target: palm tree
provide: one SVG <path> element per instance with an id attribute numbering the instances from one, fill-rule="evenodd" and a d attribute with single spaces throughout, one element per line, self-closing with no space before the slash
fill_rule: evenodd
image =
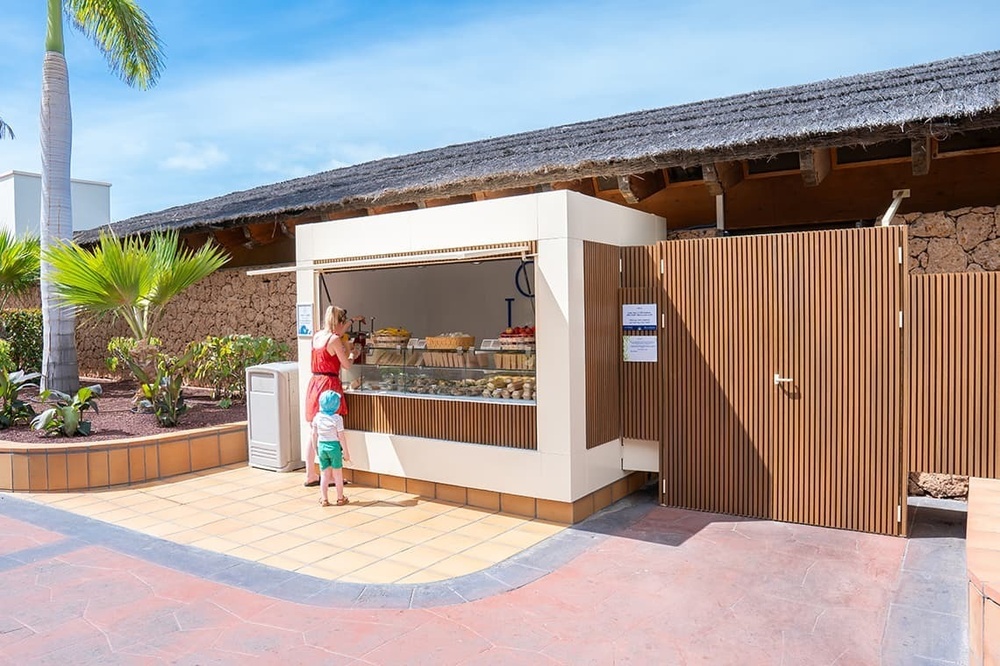
<path id="1" fill-rule="evenodd" d="M 10 297 L 20 293 L 38 281 L 39 275 L 39 242 L 37 238 L 27 237 L 19 237 L 7 229 L 0 229 L 0 311 L 4 310 L 7 302 Z"/>
<path id="2" fill-rule="evenodd" d="M 42 178 L 42 200 L 40 236 L 43 259 L 41 267 L 41 302 L 43 314 L 43 388 L 51 388 L 68 393 L 75 392 L 79 379 L 75 342 L 75 320 L 72 310 L 61 306 L 56 302 L 51 268 L 44 257 L 47 250 L 72 237 L 72 220 L 70 186 L 70 163 L 72 135 L 68 75 L 63 34 L 63 10 L 74 26 L 90 37 L 104 54 L 111 69 L 129 85 L 145 89 L 156 84 L 162 64 L 162 53 L 159 38 L 149 18 L 134 0 L 47 0 L 47 29 L 43 67 L 41 109 Z"/>
<path id="3" fill-rule="evenodd" d="M 14 134 L 12 129 L 0 118 L 0 139 L 8 137 L 12 139 L 14 138 Z"/>
<path id="4" fill-rule="evenodd" d="M 136 341 L 148 344 L 168 302 L 179 293 L 222 267 L 229 259 L 225 252 L 213 244 L 204 244 L 196 251 L 181 247 L 177 230 L 153 234 L 147 240 L 133 236 L 122 239 L 104 232 L 94 247 L 83 247 L 71 242 L 62 242 L 42 252 L 42 258 L 50 267 L 53 291 L 60 305 L 100 318 L 109 315 L 126 321 Z"/>

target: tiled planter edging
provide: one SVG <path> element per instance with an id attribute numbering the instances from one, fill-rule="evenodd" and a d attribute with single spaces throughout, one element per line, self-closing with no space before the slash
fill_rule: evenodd
<path id="1" fill-rule="evenodd" d="M 966 545 L 967 569 L 969 584 L 969 666 L 1000 663 L 1000 480 L 980 478 L 971 478 L 969 494 Z"/>
<path id="2" fill-rule="evenodd" d="M 573 502 L 563 502 L 471 488 L 345 468 L 345 479 L 362 485 L 389 489 L 453 503 L 502 512 L 506 514 L 538 519 L 566 525 L 575 524 L 639 489 L 646 483 L 648 475 L 644 472 L 635 472 Z"/>
<path id="3" fill-rule="evenodd" d="M 107 488 L 115 486 L 139 483 L 227 465 L 248 460 L 247 421 L 223 425 L 168 433 L 146 437 L 88 443 L 85 438 L 46 440 L 39 444 L 4 442 L 0 432 L 0 491 L 69 491 Z"/>

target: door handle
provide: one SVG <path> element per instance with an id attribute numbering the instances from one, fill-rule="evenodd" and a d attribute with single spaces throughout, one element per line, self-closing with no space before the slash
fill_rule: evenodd
<path id="1" fill-rule="evenodd" d="M 790 383 L 794 381 L 792 377 L 782 377 L 779 373 L 775 373 L 773 377 L 773 381 L 776 386 L 785 383 Z"/>

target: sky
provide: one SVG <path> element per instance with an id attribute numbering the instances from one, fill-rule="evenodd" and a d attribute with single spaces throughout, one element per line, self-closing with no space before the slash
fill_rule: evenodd
<path id="1" fill-rule="evenodd" d="M 129 88 L 109 71 L 102 54 L 83 36 L 67 26 L 66 41 L 73 119 L 72 177 L 111 183 L 112 221 L 374 159 L 612 115 L 925 62 L 1000 48 L 1000 4 L 993 0 L 936 2 L 689 0 L 685 2 L 511 1 L 139 0 L 158 30 L 167 56 L 159 85 L 147 91 Z M 38 120 L 46 0 L 0 0 L 0 116 L 14 129 L 16 139 L 0 141 L 0 171 L 40 171 Z"/>

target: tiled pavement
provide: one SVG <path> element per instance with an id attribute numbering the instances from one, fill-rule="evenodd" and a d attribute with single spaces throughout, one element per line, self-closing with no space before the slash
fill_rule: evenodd
<path id="1" fill-rule="evenodd" d="M 412 584 L 365 584 L 330 580 L 276 568 L 117 527 L 17 496 L 0 495 L 0 664 L 237 664 L 251 661 L 334 664 L 964 664 L 962 516 L 920 507 L 912 540 L 666 509 L 642 496 L 627 498 L 574 528 L 563 530 L 498 564 L 457 578 Z"/>

